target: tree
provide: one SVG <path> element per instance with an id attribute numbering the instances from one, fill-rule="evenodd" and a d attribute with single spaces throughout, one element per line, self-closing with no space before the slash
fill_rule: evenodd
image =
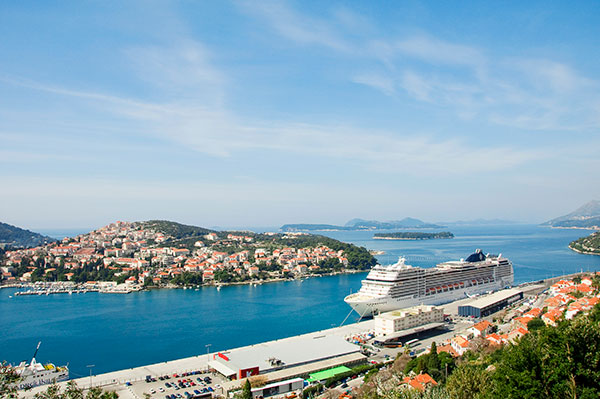
<path id="1" fill-rule="evenodd" d="M 432 342 L 430 352 L 427 357 L 427 369 L 430 370 L 439 370 L 440 368 L 440 360 L 438 356 L 436 342 L 434 342 L 436 341 Z"/>
<path id="2" fill-rule="evenodd" d="M 252 399 L 251 384 L 248 378 L 245 382 L 243 388 L 240 398 L 241 399 Z"/>
<path id="3" fill-rule="evenodd" d="M 529 331 L 533 331 L 538 330 L 544 327 L 545 327 L 545 323 L 540 319 L 538 318 L 534 318 L 527 323 L 527 328 Z"/>
<path id="4" fill-rule="evenodd" d="M 0 365 L 0 399 L 11 398 L 17 398 L 17 384 L 21 379 L 13 367 L 9 365 L 3 361 Z"/>
<path id="5" fill-rule="evenodd" d="M 105 391 L 98 387 L 89 388 L 84 396 L 84 390 L 78 386 L 73 380 L 68 382 L 64 392 L 61 392 L 61 387 L 57 384 L 49 385 L 46 390 L 34 395 L 34 399 L 118 399 L 118 394 L 113 391 Z"/>
<path id="6" fill-rule="evenodd" d="M 399 374 L 403 373 L 411 359 L 411 357 L 406 353 L 399 353 L 394 362 L 392 366 L 392 370 L 397 374 Z"/>
<path id="7" fill-rule="evenodd" d="M 479 366 L 477 366 L 465 363 L 459 366 L 448 378 L 446 389 L 451 398 L 456 399 L 474 399 L 483 398 L 489 391 L 491 387 L 490 374 Z"/>

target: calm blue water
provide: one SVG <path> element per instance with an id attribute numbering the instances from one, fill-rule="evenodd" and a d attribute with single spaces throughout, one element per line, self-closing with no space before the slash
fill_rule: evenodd
<path id="1" fill-rule="evenodd" d="M 327 328 L 342 321 L 350 311 L 343 301 L 344 296 L 360 287 L 362 274 L 316 278 L 298 282 L 275 283 L 252 286 L 225 287 L 220 291 L 209 287 L 198 290 L 160 290 L 126 295 L 88 294 L 11 297 L 15 289 L 0 289 L 0 358 L 13 363 L 30 358 L 38 341 L 43 341 L 37 360 L 70 365 L 73 378 L 89 373 L 85 366 L 94 363 L 94 374 L 206 353 L 205 344 L 211 344 L 211 351 L 220 350 Z M 372 240 L 372 232 L 327 232 L 323 234 L 372 249 L 385 250 L 386 254 L 378 257 L 381 263 L 392 263 L 402 254 L 410 264 L 427 267 L 444 260 L 464 258 L 476 248 L 493 253 L 501 252 L 514 262 L 516 282 L 529 281 L 580 270 L 600 270 L 600 257 L 577 254 L 567 248 L 568 242 L 590 233 L 582 230 L 556 230 L 531 226 L 511 226 L 457 227 L 449 229 L 457 238 L 450 240 L 408 241 Z"/>
<path id="2" fill-rule="evenodd" d="M 318 232 L 325 235 L 371 249 L 385 251 L 385 255 L 376 256 L 381 264 L 395 263 L 399 256 L 405 256 L 408 264 L 429 268 L 442 261 L 465 258 L 479 248 L 486 253 L 501 254 L 513 261 L 516 283 L 532 281 L 582 270 L 600 270 L 600 256 L 581 255 L 569 249 L 568 244 L 577 238 L 591 234 L 592 230 L 554 229 L 539 227 L 535 225 L 510 225 L 506 226 L 471 226 L 451 227 L 437 230 L 451 231 L 455 235 L 455 239 L 412 241 L 390 240 L 372 240 L 373 232 L 359 231 Z"/>

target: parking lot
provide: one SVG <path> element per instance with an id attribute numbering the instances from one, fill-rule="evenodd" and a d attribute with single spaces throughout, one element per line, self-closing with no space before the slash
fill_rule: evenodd
<path id="1" fill-rule="evenodd" d="M 141 399 L 145 398 L 147 393 L 153 399 L 185 399 L 200 398 L 223 395 L 222 385 L 225 381 L 222 377 L 216 374 L 198 370 L 184 373 L 159 376 L 148 376 L 145 381 L 139 381 L 127 384 L 129 389 L 136 397 Z"/>

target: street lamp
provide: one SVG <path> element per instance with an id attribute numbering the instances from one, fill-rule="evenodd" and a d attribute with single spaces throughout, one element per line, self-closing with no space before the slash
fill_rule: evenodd
<path id="1" fill-rule="evenodd" d="M 92 370 L 94 366 L 95 368 L 95 365 L 93 364 L 91 365 L 87 365 L 86 367 L 90 369 L 90 390 L 92 387 Z"/>
<path id="2" fill-rule="evenodd" d="M 207 373 L 209 369 L 209 349 L 211 345 L 212 344 L 207 344 L 205 345 L 207 352 Z"/>

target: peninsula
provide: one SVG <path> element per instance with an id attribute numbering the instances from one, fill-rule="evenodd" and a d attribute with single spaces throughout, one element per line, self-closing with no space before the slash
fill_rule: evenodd
<path id="1" fill-rule="evenodd" d="M 374 234 L 373 239 L 394 240 L 418 240 L 441 239 L 449 239 L 454 238 L 454 235 L 450 232 L 429 233 L 417 232 L 393 232 L 391 233 L 378 233 Z"/>
<path id="2" fill-rule="evenodd" d="M 16 284 L 42 282 L 62 282 L 76 284 L 78 288 L 103 291 L 128 292 L 147 287 L 167 287 L 250 283 L 260 281 L 271 281 L 315 275 L 351 272 L 368 269 L 376 264 L 376 259 L 364 248 L 323 236 L 304 233 L 268 233 L 260 234 L 252 232 L 219 231 L 162 220 L 139 222 L 116 222 L 86 234 L 29 248 L 9 250 L 0 256 L 1 273 L 0 284 Z"/>
<path id="3" fill-rule="evenodd" d="M 596 232 L 588 236 L 580 238 L 574 241 L 569 244 L 569 248 L 576 252 L 584 254 L 595 255 L 600 255 L 600 232 Z"/>

